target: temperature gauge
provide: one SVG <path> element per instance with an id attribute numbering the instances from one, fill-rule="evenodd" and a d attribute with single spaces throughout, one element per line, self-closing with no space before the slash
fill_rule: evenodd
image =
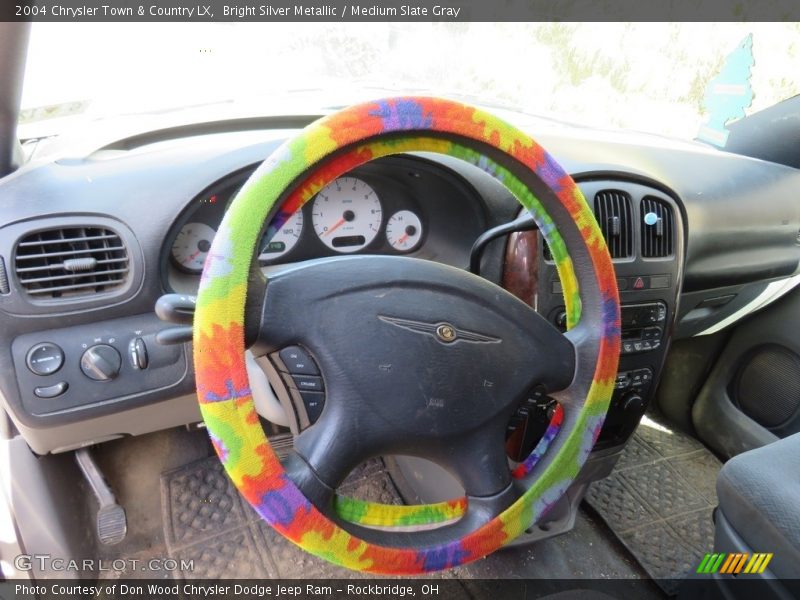
<path id="1" fill-rule="evenodd" d="M 386 228 L 386 235 L 388 243 L 395 249 L 402 252 L 408 252 L 416 248 L 420 243 L 422 236 L 422 226 L 419 217 L 413 212 L 406 210 L 402 210 L 392 215 L 389 219 Z"/>
<path id="2" fill-rule="evenodd" d="M 176 265 L 186 272 L 193 273 L 200 273 L 214 237 L 216 233 L 214 229 L 205 223 L 194 222 L 185 224 L 178 233 L 171 249 L 171 256 Z"/>

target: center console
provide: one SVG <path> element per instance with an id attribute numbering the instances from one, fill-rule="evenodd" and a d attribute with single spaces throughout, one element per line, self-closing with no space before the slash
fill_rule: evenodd
<path id="1" fill-rule="evenodd" d="M 599 180 L 579 182 L 579 186 L 592 207 L 611 253 L 616 274 L 621 304 L 621 352 L 614 393 L 604 426 L 595 446 L 596 451 L 621 447 L 634 431 L 654 394 L 668 346 L 675 314 L 683 252 L 682 221 L 678 205 L 670 195 L 649 186 L 628 182 Z M 546 243 L 536 232 L 518 233 L 509 240 L 504 286 L 534 306 L 539 313 L 562 331 L 566 329 L 566 316 L 561 284 Z M 509 428 L 509 436 L 519 440 L 515 453 L 524 456 L 543 433 L 553 409 L 553 403 L 537 397 L 533 393 Z M 539 265 L 535 280 L 520 278 L 521 269 L 515 271 L 515 260 Z M 527 432 L 520 437 L 520 427 Z"/>

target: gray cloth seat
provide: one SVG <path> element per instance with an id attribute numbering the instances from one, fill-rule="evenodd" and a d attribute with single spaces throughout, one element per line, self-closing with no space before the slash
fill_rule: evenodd
<path id="1" fill-rule="evenodd" d="M 782 578 L 800 578 L 800 433 L 789 437 L 734 457 L 723 466 L 717 481 L 719 508 L 723 518 L 748 546 L 737 551 L 775 553 L 768 569 L 776 576 Z M 715 548 L 719 550 L 734 551 L 738 549 Z"/>

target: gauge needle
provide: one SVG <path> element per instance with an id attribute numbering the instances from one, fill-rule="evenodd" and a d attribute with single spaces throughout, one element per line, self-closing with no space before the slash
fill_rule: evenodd
<path id="1" fill-rule="evenodd" d="M 399 246 L 400 245 L 401 245 L 409 238 L 409 234 L 407 233 L 404 234 L 404 235 L 399 238 L 397 242 Z"/>
<path id="2" fill-rule="evenodd" d="M 327 235 L 333 232 L 347 221 L 344 217 L 341 217 L 333 226 L 323 233 L 323 235 Z"/>

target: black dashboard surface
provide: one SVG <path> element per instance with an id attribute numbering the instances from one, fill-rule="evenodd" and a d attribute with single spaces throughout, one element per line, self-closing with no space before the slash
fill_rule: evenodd
<path id="1" fill-rule="evenodd" d="M 32 410 L 29 376 L 19 377 L 29 344 L 51 341 L 71 330 L 80 343 L 118 346 L 124 372 L 135 375 L 127 355 L 129 339 L 152 333 L 153 306 L 160 295 L 169 291 L 191 293 L 200 281 L 197 274 L 174 259 L 171 252 L 182 226 L 195 221 L 216 228 L 227 200 L 254 167 L 292 133 L 288 130 L 264 130 L 204 134 L 196 130 L 188 137 L 148 140 L 140 144 L 117 144 L 77 156 L 34 160 L 0 182 L 0 261 L 8 272 L 9 292 L 0 294 L 0 393 L 15 423 L 35 430 L 66 425 L 120 410 L 113 393 L 93 397 L 89 413 L 73 407 Z M 737 310 L 770 281 L 795 274 L 800 253 L 797 241 L 800 228 L 800 173 L 790 168 L 659 138 L 572 129 L 538 132 L 527 127 L 582 185 L 608 180 L 618 187 L 641 185 L 664 198 L 677 211 L 681 241 L 670 289 L 683 294 L 670 314 L 670 332 L 679 337 L 693 335 Z M 485 229 L 512 220 L 519 208 L 508 192 L 480 170 L 444 157 L 402 155 L 369 164 L 349 174 L 368 183 L 382 199 L 382 215 L 376 236 L 356 251 L 366 253 L 405 254 L 466 268 L 471 243 Z M 124 286 L 100 286 L 95 294 L 33 298 L 20 287 L 14 261 L 20 241 L 32 232 L 66 225 L 101 225 L 117 232 L 127 245 L 130 274 Z M 124 395 L 124 406 L 144 406 L 194 391 L 191 361 L 184 348 L 159 384 Z M 266 259 L 262 266 L 335 254 L 337 250 L 321 243 L 312 226 L 314 206 L 304 206 L 304 229 L 296 246 L 278 261 Z M 388 217 L 404 209 L 418 214 L 424 234 L 411 250 L 394 248 L 385 234 Z M 504 242 L 497 241 L 485 253 L 483 275 L 498 283 L 502 277 Z M 734 301 L 694 315 L 692 311 L 706 299 L 733 293 Z M 72 369 L 80 369 L 78 358 L 72 357 Z"/>

